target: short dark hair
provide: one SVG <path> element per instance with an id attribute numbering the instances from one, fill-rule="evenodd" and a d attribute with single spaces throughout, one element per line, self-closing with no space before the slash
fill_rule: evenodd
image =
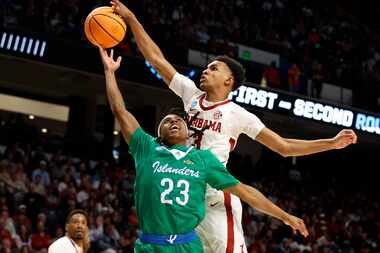
<path id="1" fill-rule="evenodd" d="M 180 107 L 173 107 L 169 109 L 168 108 L 166 115 L 173 114 L 178 116 L 184 119 L 186 119 L 186 115 L 187 116 L 185 109 L 184 111 L 184 108 Z"/>
<path id="2" fill-rule="evenodd" d="M 228 56 L 224 55 L 220 55 L 215 58 L 214 61 L 219 61 L 223 62 L 228 66 L 232 73 L 234 78 L 234 83 L 232 89 L 233 90 L 235 90 L 241 86 L 246 79 L 245 72 L 246 72 L 245 69 L 241 63 L 234 59 Z"/>
<path id="3" fill-rule="evenodd" d="M 88 214 L 85 210 L 79 209 L 73 209 L 68 215 L 66 220 L 66 224 L 70 223 L 71 218 L 75 215 L 78 214 L 83 214 L 81 215 L 85 216 L 87 224 L 88 222 Z"/>

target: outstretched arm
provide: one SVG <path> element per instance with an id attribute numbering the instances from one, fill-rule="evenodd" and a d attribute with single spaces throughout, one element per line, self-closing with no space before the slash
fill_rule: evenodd
<path id="1" fill-rule="evenodd" d="M 284 138 L 280 136 L 268 128 L 264 128 L 256 137 L 256 140 L 267 147 L 285 157 L 292 156 L 299 156 L 308 155 L 325 151 L 336 149 L 341 149 L 346 147 L 351 144 L 355 144 L 357 141 L 357 137 L 354 131 L 350 129 L 345 129 L 341 131 L 333 138 L 313 140 L 308 140 L 290 139 Z"/>
<path id="2" fill-rule="evenodd" d="M 113 51 L 112 49 L 110 55 L 108 55 L 106 50 L 100 47 L 99 46 L 99 51 L 104 67 L 105 76 L 106 82 L 106 90 L 108 101 L 110 105 L 112 111 L 115 117 L 118 121 L 120 125 L 122 133 L 127 143 L 129 143 L 131 137 L 136 130 L 136 129 L 140 127 L 139 124 L 135 118 L 125 107 L 123 98 L 119 89 L 117 83 L 115 75 L 115 71 L 120 67 L 120 63 L 122 59 L 120 55 L 115 62 L 113 59 Z"/>
<path id="3" fill-rule="evenodd" d="M 129 9 L 122 3 L 118 0 L 112 0 L 111 4 L 114 10 L 120 15 L 125 18 L 128 25 L 131 29 L 134 36 L 139 49 L 145 58 L 153 67 L 163 79 L 165 83 L 169 86 L 171 81 L 173 77 L 177 71 L 175 69 L 165 58 L 159 47 L 157 45 L 150 37 L 145 30 L 132 11 Z"/>
<path id="4" fill-rule="evenodd" d="M 294 232 L 299 231 L 305 238 L 309 234 L 302 219 L 301 219 L 289 214 L 280 208 L 264 196 L 261 192 L 254 188 L 250 186 L 246 185 L 242 183 L 240 183 L 235 186 L 222 190 L 231 193 L 237 196 L 252 207 L 266 214 L 274 217 L 282 221 L 287 225 L 288 225 L 292 228 Z"/>

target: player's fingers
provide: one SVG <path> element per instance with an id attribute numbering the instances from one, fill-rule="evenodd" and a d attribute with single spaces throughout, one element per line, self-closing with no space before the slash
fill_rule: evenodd
<path id="1" fill-rule="evenodd" d="M 122 57 L 120 55 L 117 59 L 117 64 L 120 64 L 122 59 Z"/>
<path id="2" fill-rule="evenodd" d="M 356 137 L 354 135 L 350 134 L 343 134 L 342 133 L 341 138 L 348 139 L 352 139 L 352 140 Z"/>
<path id="3" fill-rule="evenodd" d="M 304 223 L 303 220 L 298 218 L 296 221 L 296 228 L 303 236 L 306 232 L 307 234 L 307 231 Z"/>
<path id="4" fill-rule="evenodd" d="M 114 53 L 113 49 L 111 49 L 110 54 L 110 58 L 113 59 L 113 55 Z"/>
<path id="5" fill-rule="evenodd" d="M 354 134 L 354 131 L 351 129 L 346 129 L 346 133 Z"/>
<path id="6" fill-rule="evenodd" d="M 99 52 L 102 58 L 104 59 L 105 55 L 105 51 L 99 44 L 98 46 Z"/>
<path id="7" fill-rule="evenodd" d="M 356 139 L 357 137 L 353 135 L 354 136 L 352 136 L 349 138 L 351 142 L 351 144 L 355 144 L 356 143 Z"/>
<path id="8" fill-rule="evenodd" d="M 358 138 L 356 134 L 354 133 L 353 132 L 354 138 L 354 142 L 352 142 L 356 144 L 357 142 L 357 138 Z"/>
<path id="9" fill-rule="evenodd" d="M 304 224 L 301 225 L 301 230 L 300 231 L 303 236 L 306 237 L 310 234 L 309 233 Z"/>

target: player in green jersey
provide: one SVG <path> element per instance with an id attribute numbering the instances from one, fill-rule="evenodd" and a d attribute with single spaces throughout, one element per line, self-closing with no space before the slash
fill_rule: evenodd
<path id="1" fill-rule="evenodd" d="M 99 48 L 105 72 L 107 97 L 113 113 L 118 121 L 123 135 L 130 148 L 130 153 L 134 157 L 136 170 L 135 193 L 135 201 L 139 225 L 143 233 L 135 244 L 135 252 L 158 252 L 177 253 L 188 252 L 194 253 L 203 252 L 202 244 L 194 229 L 203 220 L 205 213 L 205 201 L 206 183 L 214 188 L 234 194 L 254 208 L 279 219 L 306 237 L 308 233 L 302 220 L 285 212 L 270 201 L 257 190 L 250 186 L 241 183 L 230 175 L 222 163 L 208 150 L 199 150 L 187 145 L 188 131 L 186 123 L 178 114 L 168 114 L 160 123 L 158 129 L 158 139 L 144 132 L 135 118 L 125 107 L 124 102 L 116 81 L 115 72 L 120 67 L 121 57 L 114 61 L 112 49 L 109 57 L 105 49 Z"/>

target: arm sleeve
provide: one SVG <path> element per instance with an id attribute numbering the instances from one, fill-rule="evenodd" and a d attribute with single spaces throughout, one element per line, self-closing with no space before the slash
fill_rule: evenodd
<path id="1" fill-rule="evenodd" d="M 245 134 L 250 137 L 250 138 L 255 139 L 256 137 L 265 126 L 261 120 L 255 115 L 254 114 L 249 112 L 243 108 L 239 107 L 239 110 L 235 111 L 239 114 L 235 117 L 239 119 L 238 125 L 239 123 L 239 128 L 240 132 Z"/>
<path id="2" fill-rule="evenodd" d="M 148 134 L 140 127 L 133 134 L 130 141 L 129 146 L 129 152 L 135 160 L 136 168 L 137 169 L 140 162 L 150 155 L 150 154 L 154 148 L 155 138 Z"/>
<path id="3" fill-rule="evenodd" d="M 209 185 L 216 189 L 220 190 L 237 185 L 239 181 L 229 173 L 225 167 L 209 150 L 205 150 L 203 156 L 204 154 L 204 158 L 206 167 L 207 174 L 207 178 L 206 180 Z"/>
<path id="4" fill-rule="evenodd" d="M 181 97 L 185 106 L 190 103 L 192 97 L 197 93 L 201 93 L 202 91 L 198 89 L 193 81 L 187 77 L 177 72 L 172 79 L 169 88 L 173 91 L 180 97 Z"/>

